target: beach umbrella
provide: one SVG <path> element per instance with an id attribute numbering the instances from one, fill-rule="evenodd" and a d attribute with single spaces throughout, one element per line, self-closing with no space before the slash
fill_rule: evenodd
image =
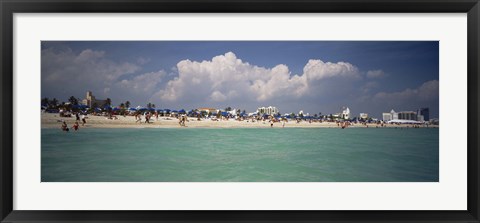
<path id="1" fill-rule="evenodd" d="M 222 117 L 223 116 L 227 116 L 228 114 L 228 112 L 221 112 Z"/>
<path id="2" fill-rule="evenodd" d="M 136 111 L 136 109 L 134 108 L 130 108 L 127 110 L 132 111 Z"/>
<path id="3" fill-rule="evenodd" d="M 164 112 L 163 111 L 162 109 L 157 109 L 156 111 L 160 113 Z"/>
<path id="4" fill-rule="evenodd" d="M 183 109 L 182 109 L 178 111 L 178 113 L 183 114 L 185 114 L 187 112 Z"/>

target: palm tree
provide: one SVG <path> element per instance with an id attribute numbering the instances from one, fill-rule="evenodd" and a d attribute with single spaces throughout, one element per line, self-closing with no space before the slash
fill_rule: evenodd
<path id="1" fill-rule="evenodd" d="M 123 103 L 122 103 L 119 105 L 121 109 L 124 109 L 125 108 L 125 104 Z"/>
<path id="2" fill-rule="evenodd" d="M 49 101 L 48 97 L 46 97 L 42 99 L 41 104 L 48 107 L 49 103 Z"/>
<path id="3" fill-rule="evenodd" d="M 130 103 L 131 102 L 127 101 L 125 103 L 126 108 L 129 108 L 130 107 Z"/>
<path id="4" fill-rule="evenodd" d="M 58 100 L 55 98 L 54 98 L 50 101 L 50 105 L 53 105 L 51 106 L 56 107 L 58 103 Z"/>
<path id="5" fill-rule="evenodd" d="M 77 98 L 76 98 L 73 96 L 72 96 L 67 100 L 73 105 L 78 105 L 78 101 Z"/>
<path id="6" fill-rule="evenodd" d="M 111 100 L 112 99 L 108 98 L 107 97 L 106 102 L 105 104 L 109 106 L 111 105 Z"/>

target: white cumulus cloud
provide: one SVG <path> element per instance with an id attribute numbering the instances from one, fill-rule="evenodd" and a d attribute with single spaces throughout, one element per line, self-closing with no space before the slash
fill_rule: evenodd
<path id="1" fill-rule="evenodd" d="M 341 62 L 335 63 L 318 60 L 309 60 L 305 66 L 302 74 L 296 75 L 292 75 L 287 66 L 283 64 L 279 64 L 271 68 L 260 67 L 241 60 L 232 52 L 227 52 L 226 54 L 213 57 L 211 60 L 198 62 L 198 61 L 183 60 L 177 63 L 178 76 L 168 82 L 165 88 L 157 92 L 154 97 L 158 97 L 162 100 L 169 101 L 175 101 L 193 97 L 199 100 L 208 100 L 217 102 L 229 100 L 233 100 L 240 97 L 245 98 L 249 98 L 254 101 L 260 102 L 275 98 L 288 97 L 300 97 L 308 94 L 312 85 L 322 80 L 336 77 L 345 78 L 355 78 L 359 77 L 359 73 L 358 68 L 351 64 L 346 62 Z"/>

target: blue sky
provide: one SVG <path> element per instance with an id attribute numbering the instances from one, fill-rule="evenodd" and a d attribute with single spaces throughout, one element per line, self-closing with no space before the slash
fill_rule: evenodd
<path id="1" fill-rule="evenodd" d="M 98 99 L 111 98 L 114 106 L 129 100 L 133 106 L 144 106 L 149 102 L 154 103 L 157 108 L 187 109 L 202 107 L 224 108 L 228 106 L 252 112 L 258 107 L 271 105 L 279 108 L 281 113 L 304 111 L 311 114 L 316 113 L 328 114 L 339 112 L 343 106 L 348 106 L 355 117 L 360 113 L 368 113 L 374 117 L 381 118 L 381 113 L 394 109 L 398 111 L 416 110 L 421 107 L 430 107 L 431 117 L 438 117 L 439 46 L 437 41 L 233 41 L 42 41 L 42 97 L 56 98 L 65 102 L 71 95 L 83 99 L 87 90 L 91 90 Z"/>

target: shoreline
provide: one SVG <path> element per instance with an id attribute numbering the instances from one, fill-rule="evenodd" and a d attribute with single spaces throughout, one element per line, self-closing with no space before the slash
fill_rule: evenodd
<path id="1" fill-rule="evenodd" d="M 152 118 L 152 123 L 143 123 L 146 119 L 142 119 L 142 123 L 138 122 L 136 122 L 134 116 L 117 116 L 118 119 L 114 120 L 101 116 L 87 116 L 85 127 L 79 120 L 80 128 L 97 128 L 116 129 L 131 128 L 131 129 L 140 128 L 221 128 L 225 129 L 228 128 L 342 128 L 334 122 L 311 122 L 303 121 L 299 123 L 293 121 L 285 122 L 284 127 L 282 122 L 275 122 L 272 127 L 268 121 L 258 121 L 252 122 L 248 121 L 226 120 L 222 120 L 216 121 L 205 119 L 199 121 L 195 118 L 187 118 L 186 127 L 180 126 L 178 119 L 170 117 L 159 117 L 159 119 Z M 71 117 L 61 117 L 55 113 L 41 113 L 41 129 L 60 129 L 63 120 L 66 122 L 69 128 L 72 127 L 76 120 L 75 116 Z M 365 125 L 361 124 L 354 124 L 346 128 L 413 128 L 413 125 L 409 124 L 395 125 L 397 124 L 387 124 L 383 127 L 373 123 Z M 420 126 L 420 128 L 439 128 L 439 125 L 429 125 L 428 127 L 424 126 Z"/>

